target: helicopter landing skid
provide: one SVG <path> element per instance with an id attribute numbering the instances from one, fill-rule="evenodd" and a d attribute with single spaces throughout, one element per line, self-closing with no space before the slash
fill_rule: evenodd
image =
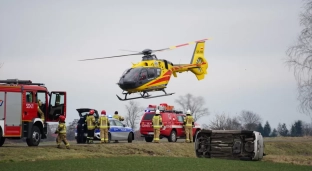
<path id="1" fill-rule="evenodd" d="M 130 93 L 122 93 L 125 95 L 124 99 L 123 99 L 117 95 L 116 95 L 119 100 L 122 101 L 132 100 L 137 99 L 142 99 L 140 98 L 147 99 L 155 98 L 159 97 L 168 96 L 175 94 L 176 93 L 166 93 L 163 89 L 163 92 L 166 94 L 154 96 L 149 95 L 148 92 L 143 92 L 143 95 L 141 92 L 140 95 L 142 96 L 130 98 L 127 98 L 127 95 Z"/>
<path id="2" fill-rule="evenodd" d="M 141 96 L 137 97 L 129 98 L 127 98 L 127 95 L 131 93 L 122 93 L 125 95 L 124 99 L 123 99 L 117 95 L 116 95 L 119 100 L 122 101 L 132 100 L 136 99 L 145 98 L 151 96 L 146 92 L 142 93 L 144 94 L 140 93 Z"/>
<path id="3" fill-rule="evenodd" d="M 167 94 L 154 96 L 142 97 L 145 99 L 157 98 L 158 97 L 169 96 L 174 94 L 176 93 L 167 93 L 169 94 L 165 93 Z"/>

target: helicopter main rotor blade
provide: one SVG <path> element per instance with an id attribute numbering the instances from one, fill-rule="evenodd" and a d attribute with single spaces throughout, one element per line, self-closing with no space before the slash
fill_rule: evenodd
<path id="1" fill-rule="evenodd" d="M 124 49 L 118 49 L 122 51 L 134 52 L 141 53 L 138 51 L 128 50 Z"/>
<path id="2" fill-rule="evenodd" d="M 169 48 L 160 49 L 156 50 L 152 50 L 152 52 L 159 52 L 167 50 L 170 50 L 185 46 L 193 44 L 197 44 L 195 43 L 204 41 L 208 40 L 211 40 L 211 38 L 207 38 L 205 39 L 199 40 L 191 42 L 178 45 L 169 47 Z"/>
<path id="3" fill-rule="evenodd" d="M 95 60 L 100 59 L 112 58 L 121 57 L 127 56 L 138 55 L 142 55 L 141 51 L 140 53 L 130 54 L 123 55 L 113 56 L 106 57 L 94 58 L 87 59 L 77 60 L 80 61 Z"/>

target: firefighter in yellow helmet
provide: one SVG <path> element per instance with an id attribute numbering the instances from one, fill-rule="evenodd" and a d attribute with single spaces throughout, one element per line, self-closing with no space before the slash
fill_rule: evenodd
<path id="1" fill-rule="evenodd" d="M 187 110 L 186 116 L 187 115 L 184 119 L 184 125 L 186 136 L 186 141 L 184 142 L 191 142 L 192 144 L 193 140 L 193 134 L 194 120 L 190 110 Z"/>
<path id="2" fill-rule="evenodd" d="M 99 123 L 100 133 L 101 143 L 108 143 L 108 132 L 110 128 L 110 123 L 107 116 L 106 117 L 106 112 L 107 111 L 103 110 L 101 111 L 101 115 L 99 119 Z"/>
<path id="3" fill-rule="evenodd" d="M 160 115 L 160 111 L 158 110 L 156 110 L 155 114 L 152 119 L 152 126 L 154 130 L 154 141 L 155 143 L 159 143 L 160 132 L 160 128 L 164 127 L 163 126 L 162 121 L 162 117 Z"/>
<path id="4" fill-rule="evenodd" d="M 118 115 L 118 111 L 115 111 L 115 113 L 113 117 L 114 118 L 120 121 L 124 121 L 124 118 L 122 116 Z"/>
<path id="5" fill-rule="evenodd" d="M 86 119 L 88 134 L 87 139 L 87 143 L 93 143 L 94 135 L 95 127 L 96 123 L 95 118 L 93 114 L 94 114 L 94 110 L 90 110 L 89 113 L 89 114 Z"/>
<path id="6" fill-rule="evenodd" d="M 44 123 L 44 119 L 45 120 L 44 114 L 40 108 L 42 105 L 42 103 L 40 99 L 39 99 L 37 103 L 37 109 L 39 116 Z"/>
<path id="7" fill-rule="evenodd" d="M 68 150 L 69 148 L 69 144 L 66 138 L 66 129 L 65 118 L 62 114 L 60 117 L 59 115 L 59 123 L 58 127 L 55 132 L 56 133 L 58 134 L 57 139 L 57 148 L 60 148 L 60 145 L 62 141 L 65 145 Z"/>

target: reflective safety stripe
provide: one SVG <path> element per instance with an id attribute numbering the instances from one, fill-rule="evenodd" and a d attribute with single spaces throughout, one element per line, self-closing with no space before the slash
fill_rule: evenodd
<path id="1" fill-rule="evenodd" d="M 154 115 L 152 121 L 154 129 L 155 128 L 159 128 L 163 125 L 160 125 L 160 122 L 162 122 L 162 120 L 161 116 L 158 116 Z"/>
<path id="2" fill-rule="evenodd" d="M 102 128 L 108 128 L 108 118 L 105 116 L 101 116 L 100 119 L 100 123 L 99 127 Z"/>
<path id="3" fill-rule="evenodd" d="M 86 120 L 87 122 L 87 126 L 90 127 L 90 128 L 96 126 L 94 125 L 95 119 L 95 117 L 93 115 L 89 116 L 91 115 L 87 116 Z"/>
<path id="4" fill-rule="evenodd" d="M 192 126 L 192 122 L 194 122 L 194 120 L 192 116 L 186 116 L 185 121 L 186 125 L 184 126 Z"/>
<path id="5" fill-rule="evenodd" d="M 58 126 L 58 130 L 60 134 L 66 134 L 66 127 L 65 123 L 60 123 Z"/>

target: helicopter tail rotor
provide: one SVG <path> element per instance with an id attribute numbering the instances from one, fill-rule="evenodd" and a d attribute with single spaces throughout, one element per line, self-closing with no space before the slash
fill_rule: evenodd
<path id="1" fill-rule="evenodd" d="M 182 73 L 180 72 L 190 71 L 196 76 L 198 80 L 200 80 L 204 79 L 206 74 L 207 74 L 208 65 L 208 61 L 205 59 L 204 54 L 205 46 L 205 42 L 197 42 L 195 47 L 194 51 L 190 64 L 175 64 L 172 69 L 174 77 L 178 77 L 176 73 Z"/>

